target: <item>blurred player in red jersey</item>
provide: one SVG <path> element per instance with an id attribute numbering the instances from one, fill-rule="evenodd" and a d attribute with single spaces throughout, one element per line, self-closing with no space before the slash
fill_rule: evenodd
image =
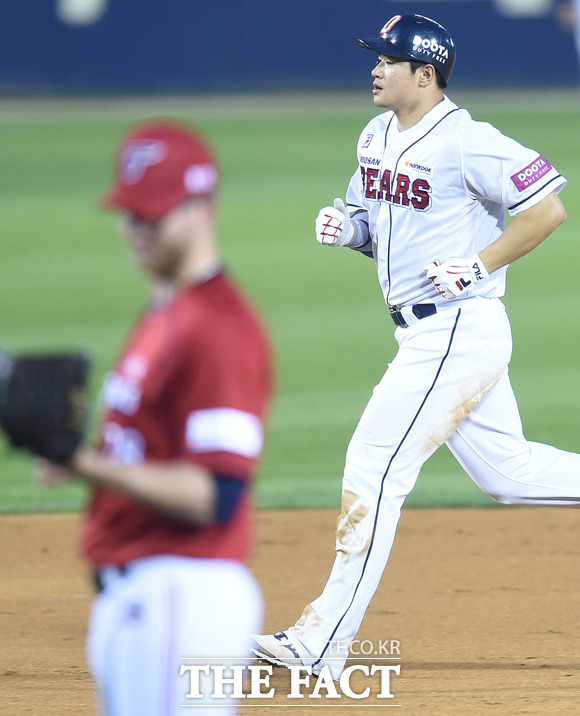
<path id="1" fill-rule="evenodd" d="M 212 151 L 200 137 L 180 124 L 163 121 L 134 127 L 120 142 L 115 183 L 103 204 L 124 214 L 126 237 L 137 262 L 152 279 L 152 302 L 139 318 L 102 390 L 104 412 L 99 450 L 83 446 L 74 456 L 70 468 L 93 489 L 81 538 L 84 555 L 94 567 L 98 591 L 89 626 L 88 655 L 103 711 L 108 716 L 172 716 L 196 707 L 196 713 L 214 716 L 237 713 L 234 700 L 210 700 L 215 672 L 201 673 L 199 698 L 194 695 L 199 681 L 183 666 L 217 664 L 242 665 L 249 650 L 249 635 L 258 629 L 262 618 L 262 594 L 245 564 L 250 538 L 250 485 L 263 444 L 264 421 L 271 390 L 271 357 L 263 325 L 221 266 L 215 234 L 218 167 Z M 38 469 L 41 482 L 56 482 L 61 468 L 42 462 Z"/>

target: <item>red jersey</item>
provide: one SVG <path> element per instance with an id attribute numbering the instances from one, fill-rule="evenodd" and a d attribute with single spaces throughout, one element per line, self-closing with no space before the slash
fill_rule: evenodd
<path id="1" fill-rule="evenodd" d="M 263 424 L 271 392 L 271 362 L 268 342 L 260 321 L 230 280 L 221 274 L 185 289 L 170 303 L 147 312 L 136 325 L 114 370 L 105 380 L 102 397 L 107 412 L 102 425 L 102 453 L 126 463 L 142 461 L 187 461 L 204 467 L 213 473 L 230 475 L 248 481 L 252 478 L 262 446 L 264 429 Z M 155 554 L 172 554 L 205 558 L 244 559 L 249 546 L 250 501 L 247 489 L 238 504 L 232 519 L 226 524 L 194 527 L 178 522 L 137 500 L 116 490 L 96 488 L 90 503 L 82 536 L 82 547 L 87 558 L 96 566 L 124 564 L 130 560 Z"/>

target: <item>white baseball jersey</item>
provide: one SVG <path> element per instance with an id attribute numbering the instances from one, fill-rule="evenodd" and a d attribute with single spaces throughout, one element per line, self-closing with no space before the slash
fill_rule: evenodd
<path id="1" fill-rule="evenodd" d="M 357 147 L 359 168 L 352 178 L 347 193 L 348 208 L 356 219 L 368 225 L 369 241 L 357 249 L 372 253 L 377 265 L 379 279 L 385 300 L 389 305 L 408 305 L 427 302 L 441 304 L 445 302 L 423 270 L 432 260 L 475 255 L 498 238 L 504 228 L 506 206 L 512 216 L 531 207 L 553 191 L 559 192 L 566 182 L 543 156 L 505 136 L 488 123 L 474 121 L 469 114 L 445 97 L 413 127 L 403 132 L 399 131 L 395 114 L 389 111 L 372 119 L 362 132 Z M 480 282 L 469 292 L 469 296 L 501 297 L 504 293 L 507 266 L 493 273 L 488 280 Z"/>
<path id="2" fill-rule="evenodd" d="M 413 486 L 425 461 L 444 443 L 478 486 L 497 501 L 508 504 L 580 506 L 580 455 L 526 440 L 507 371 L 512 349 L 511 327 L 502 301 L 506 269 L 496 271 L 458 298 L 444 299 L 426 277 L 424 268 L 431 260 L 473 256 L 499 237 L 504 227 L 506 207 L 512 215 L 534 206 L 551 192 L 560 190 L 566 182 L 544 157 L 502 134 L 488 124 L 473 121 L 468 113 L 445 98 L 413 127 L 400 133 L 395 115 L 388 111 L 369 122 L 358 142 L 359 168 L 350 183 L 346 200 L 361 230 L 355 233 L 358 250 L 373 254 L 386 302 L 401 307 L 395 335 L 399 348 L 380 382 L 375 387 L 348 446 L 343 477 L 342 511 L 336 535 L 336 558 L 323 593 L 307 606 L 296 623 L 285 631 L 295 655 L 315 670 L 328 665 L 334 678 L 340 678 L 351 644 L 380 580 L 389 557 L 403 503 Z M 428 313 L 413 311 L 414 304 L 436 304 Z"/>

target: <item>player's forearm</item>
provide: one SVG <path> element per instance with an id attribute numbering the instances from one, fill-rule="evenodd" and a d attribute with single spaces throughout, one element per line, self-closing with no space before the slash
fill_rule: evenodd
<path id="1" fill-rule="evenodd" d="M 518 214 L 513 218 L 499 238 L 479 253 L 480 258 L 490 273 L 517 260 L 534 249 L 556 229 L 566 218 L 566 212 L 562 203 L 556 194 L 552 193 L 534 206 Z"/>
<path id="2" fill-rule="evenodd" d="M 128 465 L 111 459 L 90 448 L 81 448 L 75 455 L 72 467 L 75 473 L 89 484 L 117 490 L 129 495 L 174 518 L 192 524 L 199 525 L 208 524 L 214 520 L 216 508 L 216 487 L 213 475 L 200 467 L 188 464 L 180 464 L 145 462 Z"/>

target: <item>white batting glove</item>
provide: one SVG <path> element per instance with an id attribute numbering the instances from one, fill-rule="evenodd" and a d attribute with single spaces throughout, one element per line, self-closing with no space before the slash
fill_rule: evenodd
<path id="1" fill-rule="evenodd" d="M 466 291 L 471 289 L 479 282 L 490 277 L 478 254 L 468 258 L 451 258 L 441 263 L 434 261 L 425 267 L 427 278 L 432 281 L 440 294 L 447 299 L 452 299 L 458 297 Z"/>
<path id="2" fill-rule="evenodd" d="M 350 215 L 342 199 L 336 197 L 333 207 L 327 206 L 320 210 L 315 223 L 316 238 L 319 243 L 331 246 L 345 246 L 349 244 L 354 237 L 354 227 L 351 221 Z"/>

